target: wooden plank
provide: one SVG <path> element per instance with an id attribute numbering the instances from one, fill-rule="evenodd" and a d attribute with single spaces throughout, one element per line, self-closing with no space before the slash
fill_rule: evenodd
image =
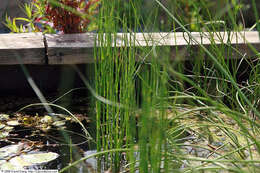
<path id="1" fill-rule="evenodd" d="M 248 43 L 255 44 L 260 44 L 260 40 L 259 35 L 257 31 L 244 31 L 240 32 L 211 32 L 213 33 L 205 32 L 191 32 L 191 35 L 194 39 L 191 38 L 187 33 L 183 32 L 173 32 L 169 33 L 165 32 L 157 33 L 116 33 L 116 42 L 112 40 L 112 42 L 117 44 L 112 44 L 113 47 L 132 46 L 176 46 L 195 45 L 202 44 L 206 45 L 214 43 L 215 44 L 244 44 Z M 75 48 L 94 47 L 95 41 L 98 37 L 98 34 L 94 33 L 85 33 L 83 34 L 68 34 L 64 35 L 56 34 L 46 34 L 47 43 L 50 48 L 61 47 L 71 47 Z M 105 34 L 103 36 L 103 41 L 109 35 Z M 112 39 L 115 37 L 115 35 L 111 35 Z M 103 46 L 100 43 L 99 46 Z"/>
<path id="2" fill-rule="evenodd" d="M 228 59 L 241 58 L 247 58 L 256 57 L 256 53 L 247 45 L 250 44 L 255 48 L 258 53 L 260 52 L 260 39 L 258 31 L 244 31 L 240 32 L 217 32 L 213 33 L 203 32 L 191 32 L 191 37 L 186 33 L 181 32 L 171 33 L 138 33 L 130 35 L 125 34 L 121 33 L 117 35 L 120 38 L 116 40 L 115 46 L 119 47 L 123 45 L 128 47 L 130 43 L 124 40 L 131 40 L 131 45 L 140 46 L 156 46 L 160 47 L 167 46 L 171 47 L 171 52 L 170 59 L 188 60 L 192 60 L 192 58 L 197 57 L 199 52 L 200 47 L 199 44 L 202 44 L 206 47 L 210 49 L 213 47 L 217 47 L 221 45 L 224 51 L 222 57 L 217 57 L 220 55 L 216 55 L 216 58 L 224 58 Z M 211 53 L 214 55 L 214 51 Z M 208 56 L 206 55 L 204 58 Z M 128 39 L 121 39 L 126 38 Z"/>
<path id="3" fill-rule="evenodd" d="M 95 33 L 73 34 L 47 34 L 44 36 L 40 33 L 28 33 L 24 34 L 0 34 L 0 64 L 19 64 L 19 56 L 21 59 L 21 63 L 28 64 L 44 64 L 46 61 L 50 64 L 71 64 L 94 63 L 94 58 L 93 52 L 94 48 L 95 42 L 99 35 Z M 247 31 L 245 32 L 222 32 L 208 33 L 192 32 L 193 39 L 186 33 L 181 32 L 171 33 L 118 33 L 115 35 L 104 34 L 100 36 L 106 40 L 110 35 L 112 42 L 111 47 L 148 47 L 155 46 L 159 47 L 168 46 L 172 48 L 171 55 L 173 59 L 180 55 L 178 50 L 176 53 L 176 46 L 183 52 L 183 56 L 189 56 L 190 51 L 187 51 L 187 47 L 197 49 L 199 43 L 207 46 L 228 44 L 236 48 L 239 53 L 226 54 L 227 58 L 238 58 L 243 56 L 246 54 L 247 57 L 257 54 L 248 47 L 248 43 L 252 44 L 259 53 L 260 51 L 260 40 L 258 32 L 251 32 Z M 103 42 L 96 45 L 99 47 L 105 47 L 110 43 Z M 45 36 L 46 46 L 44 43 L 44 38 Z M 48 60 L 44 61 L 46 57 Z"/>
<path id="4" fill-rule="evenodd" d="M 242 53 L 238 53 L 228 54 L 227 56 L 230 58 L 236 57 L 237 58 L 242 57 L 245 52 L 247 56 L 254 55 L 256 54 L 252 51 L 251 51 L 247 44 L 249 43 L 255 46 L 256 50 L 260 52 L 260 40 L 258 32 L 254 31 L 252 32 L 247 31 L 243 32 L 218 32 L 212 33 L 202 32 L 192 32 L 193 39 L 186 33 L 181 32 L 171 33 L 118 33 L 111 36 L 112 47 L 126 47 L 135 46 L 139 47 L 164 46 L 168 46 L 173 47 L 172 52 L 172 58 L 176 58 L 176 46 L 180 47 L 183 56 L 188 56 L 189 52 L 185 50 L 188 45 L 191 47 L 198 48 L 198 44 L 202 44 L 208 46 L 214 43 L 215 45 L 224 44 L 232 45 Z M 94 61 L 93 54 L 93 48 L 95 44 L 95 40 L 98 38 L 98 34 L 94 33 L 87 33 L 83 34 L 71 34 L 67 35 L 49 34 L 46 35 L 46 39 L 48 47 L 47 49 L 48 55 L 49 64 L 73 64 L 90 63 Z M 107 43 L 103 42 L 103 44 L 97 43 L 98 47 L 105 47 Z M 103 40 L 106 40 L 107 35 L 103 34 Z"/>
<path id="5" fill-rule="evenodd" d="M 62 34 L 64 35 L 56 34 L 46 34 L 45 36 L 47 45 L 48 63 L 51 64 L 76 64 L 89 63 L 93 63 L 94 61 L 94 57 L 93 52 L 95 43 L 95 39 L 97 35 L 94 33 L 85 33 L 83 34 Z"/>
<path id="6" fill-rule="evenodd" d="M 117 44 L 116 46 L 126 45 L 126 43 L 123 38 L 128 38 L 128 40 L 134 40 L 136 41 L 131 43 L 133 44 L 133 43 L 137 46 L 177 46 L 196 45 L 200 44 L 207 45 L 214 43 L 215 44 L 223 44 L 221 43 L 228 44 L 245 44 L 249 43 L 254 44 L 260 44 L 259 32 L 255 31 L 245 31 L 243 32 L 216 32 L 212 33 L 204 32 L 191 32 L 192 38 L 186 33 L 182 32 L 178 32 L 166 33 L 165 32 L 159 33 L 142 33 L 130 34 L 124 35 L 126 34 L 118 34 L 119 39 L 117 40 Z"/>
<path id="7" fill-rule="evenodd" d="M 22 63 L 25 64 L 44 64 L 45 62 L 45 47 L 43 39 L 43 34 L 41 33 L 24 33 L 22 34 L 0 34 L 0 64 L 11 64 L 9 65 Z"/>

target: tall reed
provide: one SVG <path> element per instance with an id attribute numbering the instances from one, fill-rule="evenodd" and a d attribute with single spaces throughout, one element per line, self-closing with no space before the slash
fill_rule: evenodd
<path id="1" fill-rule="evenodd" d="M 101 6 L 99 20 L 99 38 L 95 54 L 96 59 L 95 78 L 96 93 L 117 104 L 103 103 L 101 99 L 96 101 L 97 129 L 97 151 L 130 148 L 129 152 L 125 153 L 115 152 L 106 154 L 104 159 L 106 164 L 105 169 L 111 167 L 114 172 L 124 168 L 122 164 L 126 161 L 129 171 L 134 172 L 136 168 L 141 172 L 162 172 L 180 171 L 180 167 L 184 165 L 186 171 L 211 169 L 216 170 L 220 169 L 219 160 L 223 158 L 225 162 L 229 163 L 233 166 L 225 170 L 235 170 L 239 167 L 244 167 L 240 164 L 246 157 L 246 151 L 253 153 L 251 141 L 259 147 L 259 142 L 255 136 L 247 127 L 248 122 L 258 129 L 258 125 L 249 116 L 250 109 L 258 116 L 256 108 L 256 98 L 245 91 L 237 81 L 237 77 L 242 60 L 227 60 L 226 58 L 237 50 L 231 45 L 218 45 L 213 42 L 207 47 L 201 45 L 196 53 L 190 46 L 186 49 L 195 60 L 190 62 L 180 61 L 169 61 L 172 52 L 168 47 L 162 48 L 155 47 L 147 48 L 136 48 L 135 46 L 116 48 L 112 46 L 115 42 L 115 37 L 117 32 L 145 31 L 149 30 L 158 31 L 163 28 L 177 30 L 177 26 L 189 34 L 189 32 L 179 20 L 181 16 L 176 17 L 159 1 L 155 0 L 154 7 L 149 19 L 145 19 L 140 12 L 141 6 L 141 1 L 134 1 L 124 2 L 103 0 Z M 228 146 L 231 151 L 224 154 L 215 159 L 204 159 L 205 163 L 201 166 L 185 165 L 182 160 L 200 162 L 199 158 L 190 159 L 181 153 L 181 148 L 185 143 L 178 143 L 194 125 L 203 131 L 198 132 L 202 137 L 207 139 L 210 144 L 221 139 L 215 137 L 212 133 L 212 127 L 218 128 L 230 142 Z M 232 9 L 228 3 L 227 8 L 231 9 L 228 13 L 228 17 L 218 15 L 214 19 L 209 9 L 205 10 L 209 20 L 218 20 L 223 18 L 227 21 L 231 21 L 231 27 L 224 22 L 222 27 L 218 22 L 211 21 L 211 24 L 205 24 L 197 15 L 196 27 L 190 26 L 203 33 L 204 30 L 213 33 L 221 29 L 228 31 L 232 29 L 239 29 L 236 22 L 237 9 Z M 203 121 L 193 124 L 182 123 L 182 119 L 189 119 L 189 113 L 193 113 L 200 110 Z M 254 68 L 249 79 L 259 81 L 258 72 L 259 60 L 254 64 L 247 62 Z M 224 120 L 218 116 L 223 114 L 235 121 L 240 130 L 228 126 Z M 161 26 L 157 21 L 160 17 L 159 11 L 165 12 L 165 18 L 173 23 Z M 191 106 L 187 112 L 178 113 L 179 105 L 185 107 L 186 103 Z M 259 95 L 259 85 L 256 84 L 249 90 Z M 176 47 L 175 52 L 180 52 L 179 60 L 183 60 L 180 49 Z M 193 6 L 199 14 L 199 5 L 194 2 Z M 241 135 L 247 142 L 241 145 Z M 102 40 L 104 33 L 108 33 L 105 39 L 107 41 Z M 215 167 L 206 167 L 212 162 Z M 245 164 L 248 170 L 251 164 Z M 187 65 L 193 67 L 187 70 Z M 177 1 L 173 1 L 178 5 L 180 5 Z M 206 124 L 202 124 L 205 119 Z M 173 112 L 177 115 L 172 116 Z"/>
<path id="2" fill-rule="evenodd" d="M 111 170 L 113 172 L 126 171 L 133 172 L 137 171 L 142 172 L 198 172 L 209 171 L 216 172 L 220 170 L 238 172 L 248 171 L 257 172 L 258 168 L 260 148 L 259 133 L 259 109 L 260 101 L 259 52 L 252 61 L 243 57 L 237 60 L 228 60 L 228 56 L 234 53 L 244 55 L 232 45 L 224 44 L 217 45 L 214 41 L 208 46 L 201 45 L 196 49 L 189 45 L 183 49 L 178 47 L 172 48 L 166 47 L 137 47 L 124 35 L 120 38 L 131 45 L 123 47 L 115 47 L 118 32 L 135 34 L 136 32 L 159 31 L 182 31 L 187 33 L 193 40 L 190 30 L 203 32 L 207 31 L 213 34 L 220 30 L 228 31 L 235 30 L 240 31 L 240 27 L 236 22 L 240 6 L 238 1 L 222 1 L 225 7 L 218 14 L 212 14 L 207 5 L 208 0 L 199 1 L 164 1 L 165 5 L 158 0 L 152 2 L 144 0 L 137 1 L 103 0 L 100 5 L 98 20 L 98 38 L 95 46 L 95 92 L 87 82 L 85 83 L 95 97 L 94 113 L 96 114 L 96 143 L 97 153 L 91 156 L 99 156 L 99 171 Z M 243 62 L 251 68 L 246 82 L 239 83 L 238 77 Z M 204 157 L 192 155 L 184 150 L 187 146 L 196 152 L 198 148 L 207 150 L 211 153 Z M 46 102 L 39 90 L 30 79 L 28 72 L 24 70 L 25 75 L 42 102 Z M 75 165 L 91 157 L 87 156 L 70 165 Z M 217 147 L 213 145 L 221 140 L 221 146 Z M 173 48 L 177 55 L 172 59 Z M 43 103 L 40 105 L 57 106 L 52 104 Z M 151 11 L 147 10 L 143 6 L 150 7 Z M 69 166 L 61 170 L 61 172 L 67 170 Z M 185 60 L 188 53 L 190 60 Z M 81 78 L 85 79 L 83 75 L 78 72 Z M 221 138 L 214 133 L 221 133 Z M 206 7 L 202 12 L 200 6 Z M 187 17 L 180 15 L 188 13 Z M 86 136 L 90 136 L 85 129 Z M 258 22 L 257 12 L 255 12 L 257 21 Z M 200 143 L 195 141 L 204 141 Z"/>
<path id="3" fill-rule="evenodd" d="M 99 20 L 99 40 L 97 42 L 101 43 L 101 47 L 96 48 L 96 66 L 95 70 L 96 76 L 96 93 L 117 104 L 113 105 L 105 104 L 97 100 L 96 104 L 97 130 L 97 150 L 99 151 L 120 148 L 127 148 L 132 144 L 135 138 L 135 131 L 130 127 L 135 127 L 134 111 L 136 107 L 135 81 L 134 77 L 135 67 L 135 55 L 136 49 L 134 48 L 121 47 L 117 48 L 113 47 L 116 41 L 116 33 L 121 30 L 124 32 L 128 32 L 126 23 L 129 16 L 134 15 L 130 10 L 128 14 L 120 14 L 120 1 L 112 1 L 103 0 L 101 6 Z M 107 153 L 105 157 L 106 168 L 111 167 L 114 172 L 119 171 L 123 154 L 118 152 L 116 153 Z M 102 37 L 104 33 L 106 33 L 106 38 Z M 134 4 L 130 4 L 130 6 L 134 6 Z M 128 38 L 121 38 L 124 40 Z"/>

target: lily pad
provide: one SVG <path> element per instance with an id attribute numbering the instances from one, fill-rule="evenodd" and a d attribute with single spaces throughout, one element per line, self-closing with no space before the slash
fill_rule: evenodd
<path id="1" fill-rule="evenodd" d="M 4 128 L 6 125 L 4 124 L 0 124 L 0 130 Z"/>
<path id="2" fill-rule="evenodd" d="M 18 121 L 19 120 L 13 120 L 9 121 L 6 123 L 10 126 L 16 126 L 20 124 Z"/>
<path id="3" fill-rule="evenodd" d="M 15 157 L 14 157 L 7 162 L 8 164 L 8 162 L 12 165 L 14 165 L 14 167 L 18 167 L 19 169 L 24 167 L 27 166 L 31 166 L 32 164 L 31 163 L 24 160 L 24 158 L 23 160 L 21 156 L 17 156 Z"/>
<path id="4" fill-rule="evenodd" d="M 24 170 L 24 168 L 19 166 L 20 165 L 13 165 L 12 163 L 8 162 L 5 160 L 1 160 L 0 163 L 0 169 L 3 170 L 20 170 L 18 171 L 23 170 Z"/>
<path id="5" fill-rule="evenodd" d="M 9 119 L 9 115 L 7 114 L 0 114 L 0 121 L 8 120 Z"/>
<path id="6" fill-rule="evenodd" d="M 6 158 L 7 157 L 11 157 L 12 155 L 16 155 L 16 153 L 18 153 L 21 149 L 22 147 L 23 149 L 23 145 L 24 144 L 20 143 L 15 145 L 10 145 L 0 148 L 0 159 L 2 160 Z"/>
<path id="7" fill-rule="evenodd" d="M 15 128 L 11 126 L 7 126 L 3 129 L 6 131 L 8 131 L 8 132 L 13 130 Z"/>
<path id="8" fill-rule="evenodd" d="M 4 132 L 0 132 L 0 138 L 3 138 L 8 137 L 9 133 L 8 131 L 2 131 Z M 0 152 L 0 159 L 1 157 L 1 150 Z"/>
<path id="9" fill-rule="evenodd" d="M 25 166 L 26 167 L 33 166 L 46 163 L 56 159 L 59 155 L 57 153 L 51 152 L 45 152 L 47 153 L 42 152 L 41 153 L 25 154 L 21 154 L 20 156 L 16 156 L 7 161 L 3 160 L 0 163 L 0 170 L 23 170 Z"/>
<path id="10" fill-rule="evenodd" d="M 56 159 L 59 155 L 56 153 L 52 152 L 48 152 L 46 153 L 39 153 L 29 154 L 21 155 L 21 157 L 24 161 L 29 162 L 33 165 L 37 164 L 41 164 L 49 162 Z"/>

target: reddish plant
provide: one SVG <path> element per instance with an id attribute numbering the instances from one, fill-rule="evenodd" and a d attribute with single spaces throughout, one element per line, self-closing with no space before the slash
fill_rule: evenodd
<path id="1" fill-rule="evenodd" d="M 36 4 L 37 3 L 43 3 L 45 6 L 45 12 L 44 16 L 36 19 L 36 22 L 42 20 L 46 21 L 53 24 L 53 26 L 52 26 L 55 30 L 60 31 L 64 33 L 79 33 L 86 32 L 86 29 L 90 22 L 92 17 L 97 13 L 97 10 L 99 3 L 100 0 L 88 0 L 87 2 L 84 0 L 55 0 L 49 1 L 51 0 L 40 1 L 34 0 Z"/>

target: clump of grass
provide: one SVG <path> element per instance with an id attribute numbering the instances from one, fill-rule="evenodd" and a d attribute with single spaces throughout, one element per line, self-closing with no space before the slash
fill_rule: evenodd
<path id="1" fill-rule="evenodd" d="M 98 63 L 96 69 L 98 83 L 96 87 L 97 92 L 110 100 L 131 106 L 124 110 L 97 102 L 98 122 L 97 127 L 98 131 L 97 140 L 99 141 L 100 151 L 117 147 L 129 147 L 133 149 L 127 157 L 130 171 L 138 169 L 142 172 L 155 171 L 176 171 L 183 167 L 185 171 L 193 170 L 214 170 L 225 169 L 229 171 L 241 168 L 247 169 L 258 161 L 252 159 L 250 164 L 244 161 L 250 152 L 250 157 L 259 152 L 258 146 L 255 151 L 251 145 L 259 146 L 255 132 L 248 130 L 248 125 L 252 124 L 257 129 L 256 122 L 249 117 L 249 110 L 259 114 L 242 86 L 236 80 L 241 60 L 227 60 L 226 56 L 234 51 L 233 47 L 229 45 L 224 45 L 217 46 L 213 41 L 208 49 L 201 44 L 199 54 L 194 54 L 192 47 L 189 51 L 199 60 L 193 61 L 192 75 L 185 75 L 183 61 L 170 63 L 168 59 L 169 53 L 168 48 L 150 48 L 138 49 L 138 53 L 148 54 L 153 49 L 153 54 L 149 55 L 149 61 L 134 62 L 130 60 L 136 52 L 136 47 L 122 48 L 112 48 L 110 44 L 112 39 L 108 37 L 109 42 L 104 47 L 97 49 Z M 206 147 L 212 147 L 210 152 L 215 153 L 212 149 L 219 150 L 211 146 L 218 140 L 213 134 L 212 128 L 218 129 L 228 142 L 221 147 L 227 147 L 232 151 L 222 154 L 217 152 L 218 157 L 214 159 L 208 157 L 202 159 L 198 157 L 190 158 L 182 153 L 182 147 L 186 144 L 177 141 L 185 141 L 185 133 L 199 135 L 198 139 L 203 139 L 209 143 Z M 115 22 L 120 16 L 116 15 L 108 19 L 107 14 L 121 14 L 116 11 L 106 11 L 106 9 L 117 9 L 117 3 L 104 5 L 110 5 L 114 7 L 105 7 L 102 19 L 102 26 L 101 33 L 112 32 L 111 36 L 118 31 L 118 26 L 125 32 L 129 31 L 129 25 L 125 28 Z M 172 20 L 186 32 L 189 33 L 182 23 L 158 1 L 155 2 L 169 15 Z M 195 115 L 201 118 L 196 124 L 187 125 L 181 120 L 192 118 L 184 115 L 190 115 L 199 110 Z M 212 21 L 212 25 L 206 25 L 198 26 L 210 32 L 215 32 L 217 28 Z M 178 113 L 178 108 L 184 103 L 190 104 L 186 114 Z M 110 165 L 120 165 L 121 155 L 113 155 Z M 235 8 L 229 15 L 234 27 L 236 19 L 232 17 L 238 13 Z M 129 97 L 129 101 L 121 98 L 123 93 L 135 96 L 135 91 L 138 97 Z M 227 119 L 231 119 L 240 128 L 238 129 L 227 124 Z M 145 21 L 139 17 L 133 30 L 140 27 L 140 21 Z M 134 132 L 132 134 L 126 133 L 120 137 L 121 133 L 118 129 Z M 201 166 L 192 165 L 202 161 L 206 163 Z M 127 17 L 123 16 L 119 23 L 122 24 Z M 184 82 L 192 87 L 186 90 Z M 202 131 L 193 130 L 192 125 L 202 130 Z M 138 107 L 138 114 L 131 113 Z M 117 139 L 119 145 L 113 145 Z M 186 160 L 190 164 L 185 164 L 182 160 Z M 196 147 L 203 148 L 202 143 Z M 168 122 L 171 114 L 172 121 Z M 117 166 L 112 170 L 119 170 Z M 209 56 L 207 60 L 202 58 Z M 256 72 L 252 76 L 257 77 Z M 112 155 L 106 155 L 107 159 Z M 157 55 L 160 50 L 160 57 Z M 138 15 L 136 11 L 133 15 Z M 138 87 L 134 87 L 136 82 Z M 119 51 L 119 54 L 113 53 Z M 124 118 L 128 120 L 123 122 Z"/>

